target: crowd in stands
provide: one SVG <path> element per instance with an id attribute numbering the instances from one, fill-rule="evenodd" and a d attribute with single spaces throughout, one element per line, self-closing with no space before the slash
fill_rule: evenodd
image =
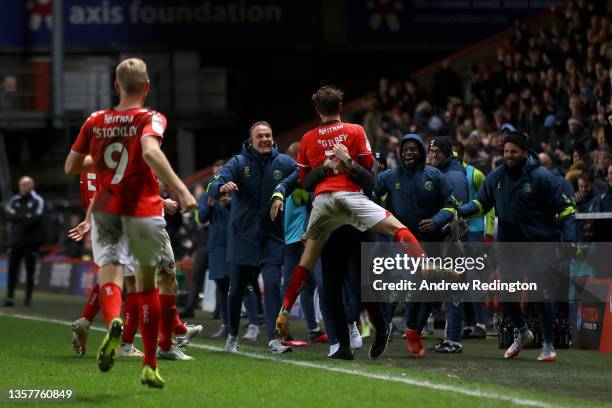
<path id="1" fill-rule="evenodd" d="M 503 159 L 501 125 L 508 123 L 529 136 L 530 144 L 535 152 L 547 154 L 552 161 L 554 171 L 565 176 L 577 192 L 580 175 L 593 180 L 594 197 L 608 191 L 608 168 L 612 162 L 612 104 L 610 99 L 612 75 L 612 1 L 580 1 L 570 1 L 562 11 L 552 7 L 555 23 L 548 28 L 528 27 L 517 21 L 513 24 L 510 35 L 497 50 L 495 60 L 490 63 L 472 64 L 466 72 L 456 72 L 446 60 L 433 75 L 433 85 L 430 91 L 424 91 L 414 79 L 394 80 L 380 78 L 375 97 L 364 102 L 364 107 L 354 114 L 353 120 L 363 124 L 374 148 L 385 156 L 390 169 L 399 164 L 399 141 L 405 133 L 418 133 L 426 137 L 449 136 L 465 145 L 465 161 L 488 174 Z M 583 198 L 577 193 L 578 203 Z"/>

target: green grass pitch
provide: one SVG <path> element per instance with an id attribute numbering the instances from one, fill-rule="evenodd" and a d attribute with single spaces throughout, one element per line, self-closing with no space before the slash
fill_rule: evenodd
<path id="1" fill-rule="evenodd" d="M 80 358 L 71 349 L 69 323 L 77 317 L 85 299 L 58 295 L 36 294 L 33 308 L 0 308 L 0 388 L 5 393 L 8 388 L 32 389 L 71 388 L 77 400 L 69 406 L 162 407 L 166 406 L 183 407 L 334 407 L 401 406 L 426 407 L 585 406 L 612 406 L 612 355 L 576 350 L 560 350 L 557 363 L 536 362 L 537 350 L 525 350 L 515 360 L 505 361 L 494 339 L 465 341 L 462 355 L 428 355 L 423 359 L 413 358 L 405 351 L 402 338 L 397 334 L 382 360 L 371 362 L 367 357 L 368 338 L 364 342 L 364 349 L 356 352 L 356 362 L 336 362 L 323 360 L 328 345 L 314 345 L 298 349 L 293 353 L 274 358 L 266 350 L 264 339 L 254 343 L 241 342 L 240 354 L 232 355 L 220 352 L 224 342 L 205 339 L 218 328 L 219 322 L 208 319 L 208 314 L 199 313 L 196 319 L 205 325 L 204 337 L 198 338 L 186 351 L 197 360 L 184 362 L 160 361 L 160 372 L 168 383 L 163 390 L 148 389 L 139 383 L 141 361 L 132 359 L 118 359 L 110 373 L 100 373 L 96 366 L 95 353 L 103 334 L 101 330 L 90 331 L 87 356 Z M 297 336 L 305 328 L 297 322 L 292 330 Z M 0 407 L 25 405 L 0 402 Z M 428 346 L 435 342 L 433 338 L 427 340 Z"/>

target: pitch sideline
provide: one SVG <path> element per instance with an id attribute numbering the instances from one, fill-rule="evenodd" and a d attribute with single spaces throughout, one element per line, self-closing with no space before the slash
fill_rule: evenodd
<path id="1" fill-rule="evenodd" d="M 364 370 L 360 370 L 329 366 L 325 364 L 296 360 L 280 359 L 267 354 L 262 354 L 250 352 L 242 352 L 238 351 L 235 355 L 297 366 L 334 372 L 376 380 L 399 383 L 420 387 L 427 388 L 438 391 L 446 391 L 473 397 L 492 399 L 496 400 L 507 401 L 517 405 L 546 408 L 554 406 L 559 406 L 552 403 L 536 400 L 516 397 L 490 391 L 484 391 L 465 388 L 455 385 L 436 383 L 426 380 L 413 379 L 408 377 L 371 373 Z M 18 314 L 9 314 L 0 312 L 0 317 L 10 317 L 18 319 L 36 321 L 70 326 L 72 322 L 56 319 Z M 197 343 L 190 343 L 189 347 L 197 348 L 217 352 L 223 352 L 225 348 Z M 103 327 L 92 326 L 91 330 L 102 332 L 106 331 Z M 140 337 L 140 333 L 136 336 Z"/>

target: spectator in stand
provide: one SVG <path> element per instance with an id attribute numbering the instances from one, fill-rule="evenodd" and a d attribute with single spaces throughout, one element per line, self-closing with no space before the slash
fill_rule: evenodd
<path id="1" fill-rule="evenodd" d="M 606 191 L 608 184 L 608 173 L 607 169 L 612 163 L 612 150 L 609 148 L 603 147 L 605 148 L 599 148 L 596 153 L 596 166 L 593 171 L 594 179 L 594 186 L 596 190 L 601 191 Z"/>
<path id="2" fill-rule="evenodd" d="M 385 148 L 383 153 L 386 157 L 387 163 L 387 168 L 393 168 L 398 167 L 399 163 L 399 141 L 397 137 L 393 136 L 389 136 L 386 141 Z"/>
<path id="3" fill-rule="evenodd" d="M 461 78 L 459 76 L 451 67 L 448 60 L 443 60 L 440 69 L 433 75 L 434 83 L 432 93 L 433 103 L 439 106 L 444 106 L 450 97 L 460 97 L 463 95 Z"/>
<path id="4" fill-rule="evenodd" d="M 594 208 L 594 200 L 598 198 L 599 196 L 598 192 L 593 189 L 593 184 L 594 180 L 593 175 L 587 172 L 583 172 L 578 179 L 578 190 L 575 195 L 576 199 L 576 208 L 577 212 L 585 213 L 586 212 L 593 212 Z"/>
<path id="5" fill-rule="evenodd" d="M 9 238 L 10 252 L 9 256 L 7 294 L 4 304 L 5 308 L 14 306 L 14 294 L 17 284 L 21 261 L 25 259 L 26 275 L 26 288 L 24 306 L 30 307 L 34 284 L 34 275 L 38 248 L 43 239 L 42 233 L 44 201 L 34 190 L 35 186 L 34 180 L 28 176 L 23 176 L 19 181 L 19 194 L 12 197 L 5 209 L 8 221 L 11 227 Z"/>

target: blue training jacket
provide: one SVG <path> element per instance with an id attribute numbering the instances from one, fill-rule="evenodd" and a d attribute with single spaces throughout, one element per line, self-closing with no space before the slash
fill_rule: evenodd
<path id="1" fill-rule="evenodd" d="M 440 228 L 453 219 L 455 212 L 455 200 L 451 185 L 444 174 L 436 168 L 425 164 L 425 146 L 420 136 L 413 134 L 408 134 L 402 138 L 400 145 L 400 152 L 405 143 L 411 140 L 416 142 L 421 152 L 421 163 L 410 169 L 405 168 L 403 161 L 399 167 L 387 170 L 378 174 L 374 191 L 375 198 L 380 202 L 385 195 L 385 207 L 414 234 L 419 241 L 439 241 L 442 236 Z M 419 231 L 418 225 L 422 219 L 431 219 L 438 228 L 434 233 L 426 236 Z"/>
<path id="2" fill-rule="evenodd" d="M 458 205 L 466 204 L 469 200 L 469 191 L 466 170 L 462 163 L 454 156 L 449 156 L 438 168 L 447 178 L 452 188 L 454 197 Z"/>
<path id="3" fill-rule="evenodd" d="M 227 243 L 227 234 L 230 211 L 230 209 L 222 205 L 217 201 L 212 205 L 209 205 L 208 200 L 211 195 L 209 191 L 207 191 L 199 197 L 197 216 L 198 214 L 197 222 L 202 224 L 208 221 L 210 222 L 207 246 L 208 250 L 210 251 L 217 248 L 226 247 Z"/>
<path id="4" fill-rule="evenodd" d="M 465 217 L 480 215 L 487 212 L 494 206 L 498 220 L 498 229 L 497 240 L 501 242 L 555 242 L 556 221 L 557 215 L 561 224 L 563 240 L 573 242 L 576 238 L 575 208 L 570 197 L 564 194 L 560 180 L 542 166 L 535 153 L 530 152 L 521 170 L 517 176 L 511 177 L 505 164 L 498 167 L 487 176 L 478 193 L 477 199 L 458 208 L 459 215 Z"/>
<path id="5" fill-rule="evenodd" d="M 227 263 L 250 266 L 279 265 L 283 263 L 285 243 L 283 233 L 282 217 L 278 217 L 273 223 L 269 215 L 271 197 L 277 184 L 297 169 L 296 162 L 289 156 L 278 153 L 278 148 L 274 144 L 272 154 L 263 155 L 254 150 L 247 141 L 243 145 L 241 154 L 235 156 L 227 162 L 219 173 L 214 178 L 209 190 L 210 194 L 217 200 L 220 196 L 220 187 L 226 183 L 232 181 L 238 185 L 238 191 L 230 192 L 232 197 L 228 232 Z"/>

